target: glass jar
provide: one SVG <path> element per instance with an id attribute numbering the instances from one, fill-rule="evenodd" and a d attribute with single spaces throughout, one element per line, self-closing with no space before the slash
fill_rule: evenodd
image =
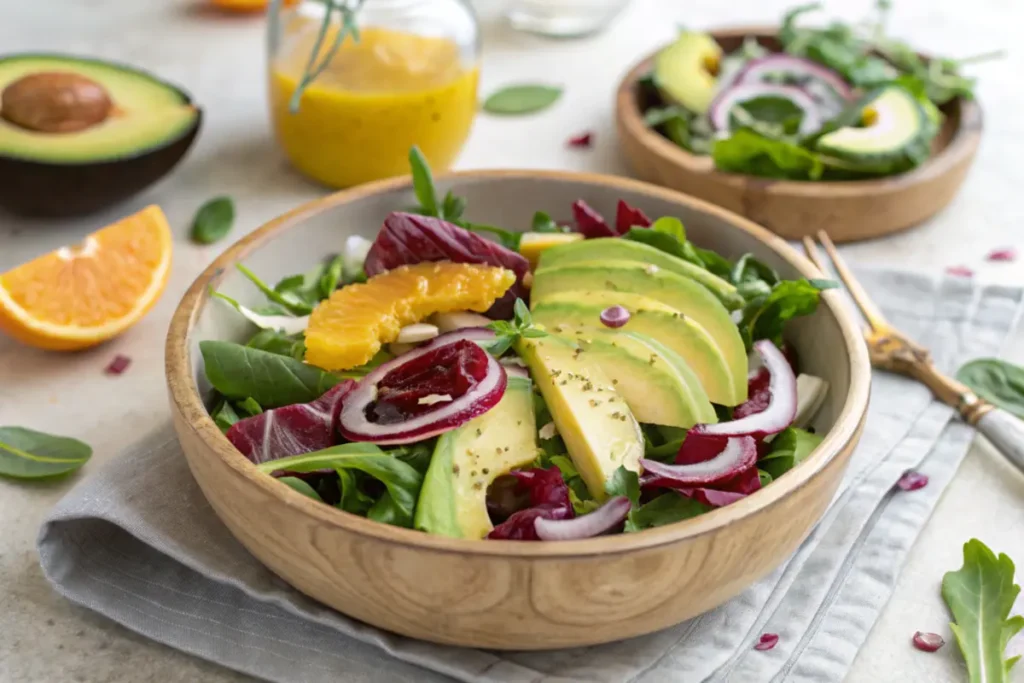
<path id="1" fill-rule="evenodd" d="M 514 28 L 547 36 L 563 38 L 586 36 L 602 30 L 629 4 L 629 0 L 511 0 L 506 14 Z"/>
<path id="2" fill-rule="evenodd" d="M 417 144 L 437 172 L 452 165 L 468 136 L 476 113 L 480 47 L 478 21 L 464 0 L 363 0 L 354 17 L 360 40 L 346 37 L 335 51 L 333 44 L 343 26 L 342 13 L 333 10 L 319 52 L 315 48 L 327 7 L 341 5 L 346 1 L 303 0 L 287 8 L 278 0 L 271 4 L 268 32 L 268 68 L 270 109 L 276 138 L 293 165 L 304 174 L 328 186 L 339 188 L 409 173 L 408 150 Z M 320 63 L 324 69 L 295 97 L 304 75 L 317 69 Z M 354 7 L 358 0 L 347 0 Z"/>

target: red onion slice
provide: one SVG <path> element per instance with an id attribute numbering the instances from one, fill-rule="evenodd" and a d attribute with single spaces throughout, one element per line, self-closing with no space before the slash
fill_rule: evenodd
<path id="1" fill-rule="evenodd" d="M 764 366 L 770 375 L 768 389 L 770 397 L 767 407 L 760 412 L 732 421 L 706 425 L 698 425 L 691 429 L 691 434 L 726 436 L 736 436 L 747 435 L 759 438 L 780 432 L 790 426 L 795 418 L 798 401 L 796 377 L 791 366 L 785 356 L 771 341 L 763 340 L 754 343 L 754 349 L 760 357 Z"/>
<path id="2" fill-rule="evenodd" d="M 738 73 L 736 78 L 738 82 L 748 83 L 753 82 L 763 82 L 765 78 L 773 74 L 781 74 L 801 80 L 806 80 L 810 79 L 826 83 L 841 97 L 848 100 L 852 98 L 853 92 L 851 86 L 836 72 L 815 61 L 782 53 L 776 53 L 749 61 Z"/>
<path id="3" fill-rule="evenodd" d="M 390 372 L 427 354 L 434 353 L 438 347 L 439 337 L 429 343 L 381 365 L 358 382 L 355 388 L 345 397 L 339 420 L 339 431 L 349 440 L 391 445 L 415 442 L 449 431 L 486 412 L 499 402 L 507 386 L 507 373 L 492 355 L 486 354 L 486 370 L 483 379 L 460 396 L 449 402 L 435 404 L 436 408 L 399 423 L 387 424 L 374 423 L 367 419 L 366 410 L 376 399 L 378 385 Z"/>
<path id="4" fill-rule="evenodd" d="M 912 640 L 915 647 L 920 650 L 927 652 L 934 652 L 941 648 L 946 643 L 940 634 L 917 631 L 914 635 Z"/>
<path id="5" fill-rule="evenodd" d="M 620 305 L 614 305 L 603 310 L 600 315 L 600 320 L 603 325 L 612 328 L 619 328 L 625 325 L 630 319 L 631 315 L 628 309 Z"/>
<path id="6" fill-rule="evenodd" d="M 803 111 L 799 132 L 804 135 L 812 133 L 820 129 L 823 123 L 819 110 L 819 106 L 809 94 L 797 87 L 767 83 L 754 82 L 750 83 L 738 83 L 722 91 L 709 106 L 710 121 L 716 130 L 726 131 L 731 128 L 730 115 L 734 107 L 759 97 L 779 97 L 787 99 Z"/>
<path id="7" fill-rule="evenodd" d="M 612 530 L 624 522 L 631 508 L 630 500 L 624 496 L 616 496 L 609 499 L 600 507 L 588 514 L 570 519 L 549 519 L 541 517 L 536 518 L 534 524 L 537 535 L 542 541 L 554 541 L 577 540 L 595 537 Z"/>
<path id="8" fill-rule="evenodd" d="M 757 458 L 757 449 L 756 442 L 751 436 L 739 436 L 727 439 L 724 448 L 713 458 L 696 463 L 681 465 L 671 465 L 652 460 L 644 459 L 640 461 L 644 471 L 645 479 L 658 479 L 670 484 L 674 487 L 705 487 L 735 477 L 755 465 Z"/>

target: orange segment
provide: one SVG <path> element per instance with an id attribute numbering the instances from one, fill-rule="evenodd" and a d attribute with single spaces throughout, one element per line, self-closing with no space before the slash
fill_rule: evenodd
<path id="1" fill-rule="evenodd" d="M 169 275 L 172 251 L 172 236 L 163 212 L 158 206 L 151 206 L 87 237 L 79 246 L 61 248 L 0 275 L 0 330 L 29 345 L 49 350 L 75 350 L 90 347 L 120 334 L 142 318 L 162 294 Z"/>
<path id="2" fill-rule="evenodd" d="M 442 262 L 432 262 L 400 267 L 373 277 L 364 284 L 350 285 L 337 291 L 313 311 L 306 332 L 306 361 L 327 370 L 344 370 L 364 364 L 378 352 L 383 344 L 394 341 L 402 327 L 418 322 L 433 314 L 464 310 L 485 311 L 512 286 L 517 278 L 512 271 L 495 266 Z"/>

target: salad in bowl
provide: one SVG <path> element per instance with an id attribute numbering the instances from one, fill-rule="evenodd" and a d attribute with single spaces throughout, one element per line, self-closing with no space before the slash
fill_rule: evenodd
<path id="1" fill-rule="evenodd" d="M 244 265 L 238 267 L 266 298 L 265 306 L 249 307 L 222 293 L 213 294 L 254 327 L 246 343 L 206 339 L 199 344 L 206 379 L 214 391 L 209 414 L 234 446 L 264 474 L 316 501 L 382 523 L 447 537 L 528 541 L 570 540 L 641 531 L 695 517 L 741 500 L 783 476 L 809 456 L 821 440 L 808 426 L 828 393 L 828 382 L 800 371 L 800 360 L 783 335 L 788 321 L 814 312 L 830 280 L 782 279 L 773 268 L 749 254 L 733 260 L 689 242 L 683 223 L 673 216 L 652 216 L 620 199 L 615 217 L 604 217 L 580 199 L 567 208 L 565 223 L 538 211 L 528 232 L 514 232 L 465 220 L 466 201 L 451 193 L 438 197 L 426 162 L 415 148 L 410 155 L 418 207 L 394 207 L 373 241 L 354 236 L 310 271 L 269 284 Z"/>

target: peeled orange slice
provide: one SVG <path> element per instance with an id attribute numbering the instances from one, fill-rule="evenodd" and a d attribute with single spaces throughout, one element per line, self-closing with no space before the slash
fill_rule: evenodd
<path id="1" fill-rule="evenodd" d="M 172 236 L 165 217 L 159 206 L 151 206 L 87 237 L 79 246 L 61 248 L 0 275 L 0 330 L 29 345 L 50 350 L 75 350 L 90 347 L 117 336 L 137 322 L 147 313 L 163 292 L 169 275 L 172 253 Z"/>
<path id="2" fill-rule="evenodd" d="M 402 327 L 418 322 L 435 313 L 470 310 L 484 312 L 516 282 L 516 275 L 510 270 L 489 265 L 442 262 L 428 262 L 399 267 L 372 277 L 364 284 L 349 285 L 337 291 L 313 311 L 306 332 L 306 361 L 327 370 L 344 370 L 364 364 L 378 352 L 383 344 L 395 341 Z"/>

